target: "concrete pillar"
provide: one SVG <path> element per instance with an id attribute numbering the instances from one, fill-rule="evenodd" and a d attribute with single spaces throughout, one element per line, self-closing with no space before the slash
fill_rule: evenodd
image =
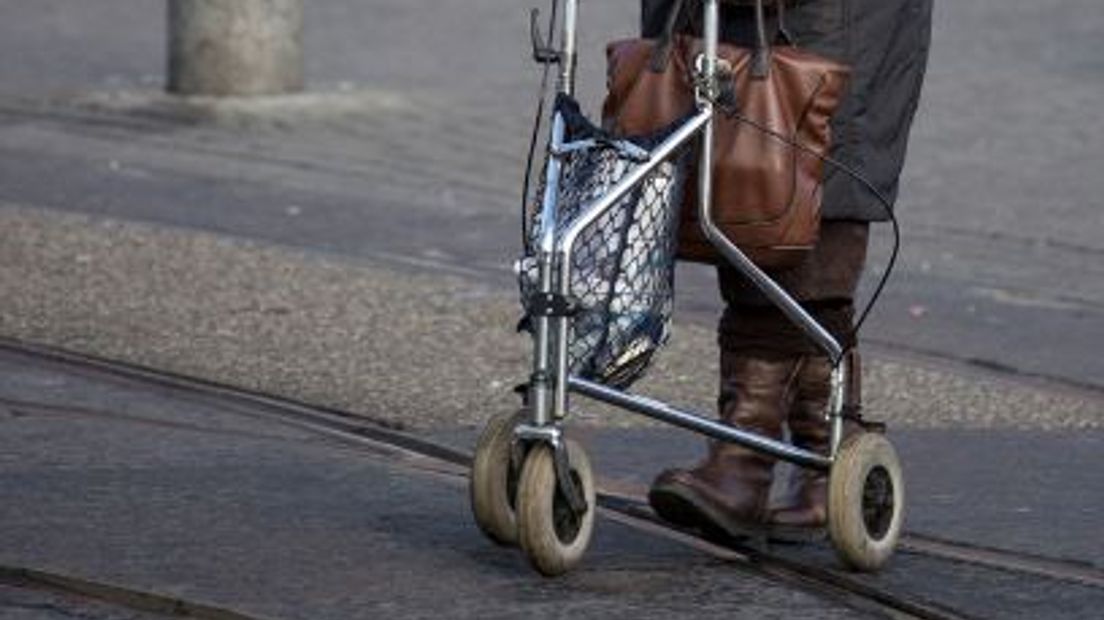
<path id="1" fill-rule="evenodd" d="M 188 95 L 233 96 L 267 95 L 300 91 L 303 87 L 303 56 L 302 52 L 303 0 L 168 0 L 168 91 Z"/>

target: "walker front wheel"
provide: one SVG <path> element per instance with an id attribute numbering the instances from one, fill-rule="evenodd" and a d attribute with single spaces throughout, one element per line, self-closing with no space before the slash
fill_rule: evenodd
<path id="1" fill-rule="evenodd" d="M 535 569 L 546 576 L 558 576 L 572 569 L 582 558 L 588 546 L 593 530 L 596 511 L 596 494 L 594 478 L 588 458 L 581 446 L 571 440 L 566 440 L 563 448 L 566 452 L 567 468 L 572 481 L 580 491 L 585 502 L 585 509 L 580 513 L 573 509 L 557 480 L 554 449 L 546 444 L 535 445 L 527 455 L 518 484 L 517 515 L 519 542 Z"/>
<path id="2" fill-rule="evenodd" d="M 881 568 L 894 552 L 903 524 L 905 495 L 901 467 L 894 447 L 883 435 L 875 433 L 860 433 L 849 438 L 842 444 L 830 472 L 828 506 L 828 527 L 830 536 L 838 555 L 847 566 L 860 571 L 873 572 Z"/>
<path id="3" fill-rule="evenodd" d="M 515 443 L 513 434 L 516 426 L 525 420 L 526 410 L 516 412 L 500 413 L 491 418 L 486 425 L 477 443 L 469 480 L 470 500 L 474 518 L 481 531 L 492 541 L 503 546 L 517 545 L 517 523 L 515 513 L 515 503 L 520 463 L 515 463 L 512 454 Z"/>

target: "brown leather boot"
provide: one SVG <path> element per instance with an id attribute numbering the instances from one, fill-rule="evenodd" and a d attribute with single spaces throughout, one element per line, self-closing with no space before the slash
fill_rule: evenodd
<path id="1" fill-rule="evenodd" d="M 770 538 L 779 542 L 800 543 L 820 541 L 827 537 L 828 472 L 805 468 L 796 468 L 790 481 L 790 492 L 770 510 Z M 830 441 L 830 426 L 825 418 L 831 391 L 832 364 L 825 356 L 808 356 L 803 359 L 796 380 L 795 395 L 787 420 L 793 445 L 824 454 L 828 454 Z M 861 371 L 857 352 L 851 351 L 845 361 L 848 366 L 848 406 L 855 409 L 860 401 Z M 856 423 L 847 420 L 844 427 L 845 437 L 859 430 Z"/>
<path id="2" fill-rule="evenodd" d="M 735 538 L 764 535 L 766 530 L 767 502 L 773 477 L 774 458 L 734 444 L 712 441 L 706 460 L 691 469 L 673 469 L 662 472 L 653 483 L 648 496 L 649 502 L 661 518 L 677 525 L 698 528 L 708 535 L 725 535 Z M 721 419 L 728 424 L 772 438 L 780 438 L 782 434 L 782 419 L 790 404 L 799 358 L 776 358 L 721 350 L 721 386 L 719 404 Z"/>

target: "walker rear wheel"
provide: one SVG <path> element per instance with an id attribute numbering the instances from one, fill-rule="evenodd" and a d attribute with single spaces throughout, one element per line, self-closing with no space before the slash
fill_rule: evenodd
<path id="1" fill-rule="evenodd" d="M 596 511 L 596 493 L 594 479 L 589 461 L 581 446 L 571 440 L 566 440 L 564 446 L 568 462 L 568 469 L 574 483 L 581 491 L 587 507 L 582 514 L 576 514 L 557 482 L 554 452 L 551 446 L 544 444 L 535 445 L 527 455 L 518 484 L 517 517 L 519 542 L 534 567 L 545 576 L 557 576 L 571 570 L 582 558 L 588 546 L 593 530 Z"/>
<path id="2" fill-rule="evenodd" d="M 526 410 L 514 412 L 499 413 L 488 421 L 477 443 L 469 481 L 470 501 L 475 521 L 483 533 L 496 544 L 511 546 L 517 544 L 517 523 L 515 513 L 515 503 L 520 466 L 512 457 L 515 427 L 525 419 Z"/>
<path id="3" fill-rule="evenodd" d="M 830 472 L 828 504 L 828 527 L 830 536 L 838 555 L 846 565 L 856 570 L 870 572 L 876 571 L 884 565 L 895 550 L 903 524 L 905 495 L 901 467 L 893 446 L 883 435 L 875 433 L 860 433 L 844 441 Z"/>

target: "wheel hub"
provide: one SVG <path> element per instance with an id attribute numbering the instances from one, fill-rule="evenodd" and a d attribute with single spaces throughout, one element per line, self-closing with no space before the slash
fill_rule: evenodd
<path id="1" fill-rule="evenodd" d="M 869 472 L 864 483 L 862 504 L 863 522 L 870 537 L 875 540 L 882 540 L 889 531 L 894 517 L 895 509 L 893 481 L 888 471 L 883 466 L 876 466 Z"/>
<path id="2" fill-rule="evenodd" d="M 553 525 L 557 537 L 563 545 L 573 543 L 579 532 L 582 524 L 582 515 L 576 513 L 563 493 L 557 486 L 553 500 Z M 582 481 L 575 471 L 571 471 L 571 479 L 578 488 L 582 488 Z"/>

